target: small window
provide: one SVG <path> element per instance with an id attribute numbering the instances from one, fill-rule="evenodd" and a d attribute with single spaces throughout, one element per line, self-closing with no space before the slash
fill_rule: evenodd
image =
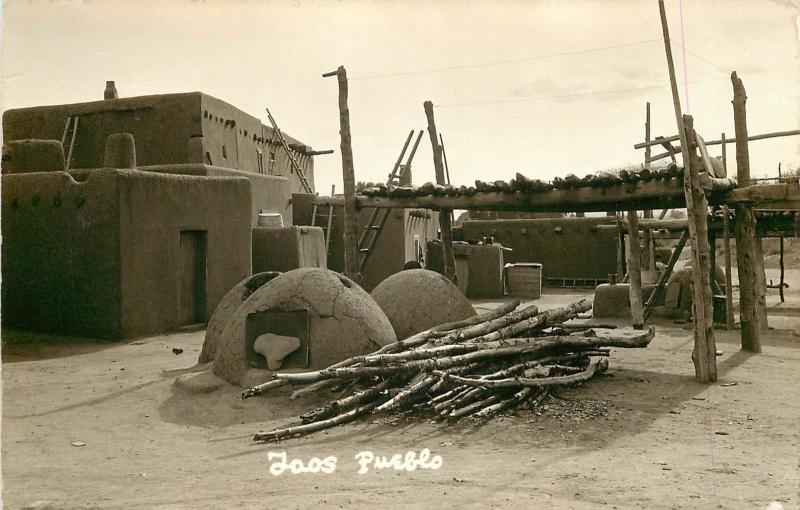
<path id="1" fill-rule="evenodd" d="M 224 145 L 222 145 L 222 157 L 225 159 L 227 159 L 227 153 L 226 146 Z"/>

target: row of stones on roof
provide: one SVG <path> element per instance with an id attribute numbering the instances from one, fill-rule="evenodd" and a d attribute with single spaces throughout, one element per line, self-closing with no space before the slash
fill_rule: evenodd
<path id="1" fill-rule="evenodd" d="M 683 175 L 683 169 L 673 163 L 661 169 L 644 169 L 637 171 L 622 170 L 616 173 L 606 172 L 588 175 L 582 178 L 570 174 L 563 178 L 557 177 L 550 183 L 535 179 L 530 179 L 519 173 L 509 182 L 499 180 L 491 183 L 476 181 L 474 186 L 458 186 L 433 184 L 429 182 L 419 186 L 388 187 L 382 184 L 376 187 L 364 190 L 363 194 L 367 196 L 378 196 L 401 197 L 436 195 L 444 196 L 471 195 L 481 192 L 530 192 L 549 191 L 555 189 L 570 189 L 584 187 L 602 187 L 619 185 L 625 183 L 634 183 L 642 181 L 667 180 L 678 178 Z"/>

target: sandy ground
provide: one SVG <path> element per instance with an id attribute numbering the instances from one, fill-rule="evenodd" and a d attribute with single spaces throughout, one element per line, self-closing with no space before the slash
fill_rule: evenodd
<path id="1" fill-rule="evenodd" d="M 226 385 L 209 394 L 190 394 L 173 385 L 177 372 L 193 366 L 202 346 L 203 331 L 141 339 L 123 344 L 76 343 L 55 347 L 50 341 L 4 346 L 2 447 L 3 499 L 8 508 L 272 508 L 424 508 L 768 508 L 800 508 L 800 397 L 800 315 L 796 313 L 800 295 L 792 288 L 792 303 L 775 308 L 775 291 L 770 297 L 776 329 L 767 334 L 762 355 L 740 353 L 738 331 L 717 331 L 719 378 L 718 385 L 702 386 L 693 381 L 691 331 L 684 325 L 658 321 L 656 338 L 646 350 L 613 350 L 609 373 L 583 386 L 563 391 L 537 411 L 525 410 L 481 424 L 465 422 L 451 426 L 408 417 L 360 422 L 308 437 L 270 445 L 253 445 L 251 434 L 290 422 L 300 412 L 315 405 L 313 400 L 289 401 L 285 394 L 241 401 L 238 388 Z M 359 476 L 355 454 L 366 449 L 382 456 L 426 449 L 443 458 L 440 470 L 374 470 Z M 339 459 L 333 474 L 270 475 L 268 452 L 286 452 L 290 459 L 334 456 Z M 577 293 L 544 295 L 540 307 L 556 306 L 578 298 Z"/>

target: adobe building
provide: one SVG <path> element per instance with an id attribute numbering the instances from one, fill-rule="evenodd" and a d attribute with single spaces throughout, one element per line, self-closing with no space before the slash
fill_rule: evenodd
<path id="1" fill-rule="evenodd" d="M 291 193 L 306 193 L 299 176 L 295 172 L 272 127 L 263 125 L 259 119 L 244 112 L 225 102 L 200 92 L 117 98 L 113 82 L 108 82 L 106 96 L 112 98 L 94 102 L 12 109 L 3 113 L 3 144 L 24 139 L 57 140 L 63 143 L 66 170 L 103 167 L 106 137 L 116 133 L 131 133 L 135 141 L 137 169 L 165 173 L 205 176 L 245 176 L 251 181 L 252 197 L 252 220 L 255 227 L 259 211 L 281 212 L 285 224 L 292 225 Z M 314 176 L 312 149 L 284 133 L 284 137 L 313 192 Z"/>
<path id="2" fill-rule="evenodd" d="M 562 217 L 557 218 L 474 220 L 463 221 L 463 239 L 468 240 L 479 240 L 490 237 L 513 251 L 505 251 L 503 255 L 505 263 L 523 263 L 530 262 L 542 264 L 543 280 L 546 285 L 559 286 L 566 284 L 593 287 L 600 283 L 608 281 L 608 274 L 617 272 L 617 231 L 597 228 L 609 222 L 607 217 Z"/>
<path id="3" fill-rule="evenodd" d="M 252 233 L 261 212 L 281 213 L 287 229 L 292 228 L 292 193 L 305 193 L 304 181 L 294 170 L 273 129 L 228 104 L 200 92 L 117 99 L 112 83 L 104 101 L 8 110 L 3 117 L 4 138 L 2 176 L 2 318 L 4 327 L 73 335 L 119 338 L 152 334 L 206 322 L 225 293 L 252 273 Z M 284 134 L 309 186 L 313 187 L 313 161 L 310 148 Z M 315 255 L 312 264 L 322 265 Z"/>

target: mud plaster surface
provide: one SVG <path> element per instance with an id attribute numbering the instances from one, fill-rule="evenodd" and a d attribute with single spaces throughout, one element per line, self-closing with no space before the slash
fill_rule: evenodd
<path id="1" fill-rule="evenodd" d="M 775 292 L 769 295 L 775 329 L 766 336 L 763 354 L 754 356 L 738 352 L 738 332 L 718 331 L 720 383 L 737 382 L 737 386 L 703 386 L 693 382 L 691 331 L 670 322 L 657 322 L 657 336 L 647 350 L 612 350 L 610 376 L 594 380 L 589 385 L 564 392 L 538 413 L 523 411 L 481 425 L 468 423 L 450 426 L 419 419 L 365 420 L 310 437 L 261 446 L 252 445 L 251 434 L 293 422 L 296 415 L 320 403 L 316 400 L 288 400 L 287 392 L 241 401 L 238 388 L 224 383 L 212 393 L 188 394 L 174 385 L 178 370 L 193 367 L 203 340 L 203 332 L 151 337 L 124 344 L 56 343 L 3 346 L 3 499 L 7 509 L 47 500 L 52 508 L 285 508 L 416 508 L 459 509 L 463 508 L 624 509 L 762 508 L 777 500 L 787 509 L 798 508 L 798 426 L 800 415 L 796 389 L 800 356 L 799 317 L 800 294 L 793 290 L 786 305 L 777 306 Z M 366 448 L 384 455 L 427 447 L 444 459 L 439 471 L 396 472 L 391 470 L 358 475 L 353 456 Z M 267 453 L 285 451 L 292 458 L 334 455 L 340 459 L 335 474 L 270 476 Z M 589 294 L 546 294 L 536 302 L 542 309 L 561 305 Z M 495 307 L 498 301 L 482 300 L 475 305 L 480 310 Z M 789 282 L 800 282 L 800 271 L 792 271 Z M 171 353 L 174 346 L 185 350 L 179 357 Z M 72 441 L 84 441 L 87 445 L 74 448 Z"/>
<path id="2" fill-rule="evenodd" d="M 384 280 L 372 291 L 371 295 L 385 313 L 391 323 L 398 338 L 402 339 L 441 323 L 460 320 L 475 314 L 470 303 L 460 290 L 443 276 L 436 272 L 420 269 L 401 271 Z"/>
<path id="3" fill-rule="evenodd" d="M 237 309 L 224 329 L 218 344 L 213 373 L 234 384 L 240 383 L 246 371 L 251 368 L 248 358 L 249 347 L 246 343 L 246 318 L 252 313 L 270 310 L 290 311 L 304 309 L 309 309 L 311 327 L 310 336 L 311 351 L 309 368 L 323 368 L 350 356 L 368 353 L 396 340 L 391 324 L 377 304 L 365 291 L 343 276 L 328 270 L 316 268 L 302 268 L 282 274 L 257 290 Z"/>

